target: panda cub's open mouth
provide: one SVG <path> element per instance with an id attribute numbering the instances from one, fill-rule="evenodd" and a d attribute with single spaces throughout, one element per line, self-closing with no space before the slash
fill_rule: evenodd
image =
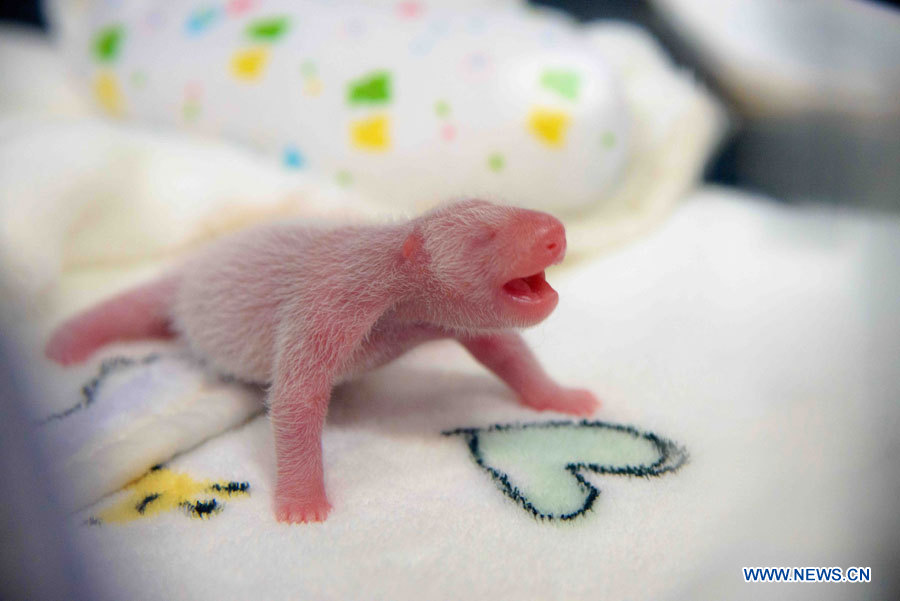
<path id="1" fill-rule="evenodd" d="M 544 270 L 540 272 L 526 277 L 516 278 L 507 282 L 503 286 L 503 291 L 510 296 L 517 300 L 521 301 L 532 302 L 542 300 L 556 291 L 546 282 Z"/>

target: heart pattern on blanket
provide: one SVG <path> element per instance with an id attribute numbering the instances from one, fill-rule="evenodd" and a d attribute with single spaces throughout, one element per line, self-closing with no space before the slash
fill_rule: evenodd
<path id="1" fill-rule="evenodd" d="M 585 471 L 608 475 L 657 476 L 677 470 L 687 461 L 688 455 L 684 448 L 669 440 L 648 432 L 643 432 L 631 426 L 583 420 L 578 422 L 558 421 L 495 425 L 485 428 L 463 428 L 442 432 L 447 436 L 463 436 L 475 462 L 491 476 L 505 494 L 537 518 L 552 520 L 571 520 L 583 515 L 593 507 L 600 491 L 584 478 Z"/>

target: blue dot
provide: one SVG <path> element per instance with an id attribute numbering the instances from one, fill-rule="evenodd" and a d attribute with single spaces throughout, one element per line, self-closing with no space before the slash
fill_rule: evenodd
<path id="1" fill-rule="evenodd" d="M 301 169 L 305 164 L 305 159 L 296 147 L 286 147 L 283 153 L 283 162 L 286 167 L 293 169 Z"/>
<path id="2" fill-rule="evenodd" d="M 424 38 L 419 38 L 411 42 L 409 47 L 412 54 L 421 56 L 429 53 L 432 47 L 432 45 L 430 41 Z"/>
<path id="3" fill-rule="evenodd" d="M 194 13 L 190 15 L 186 23 L 187 32 L 192 35 L 196 35 L 201 33 L 212 25 L 216 21 L 219 16 L 218 8 L 212 7 L 196 10 Z"/>
<path id="4" fill-rule="evenodd" d="M 435 35 L 442 35 L 448 32 L 449 26 L 448 21 L 443 19 L 442 19 L 432 21 L 429 27 L 430 31 Z"/>

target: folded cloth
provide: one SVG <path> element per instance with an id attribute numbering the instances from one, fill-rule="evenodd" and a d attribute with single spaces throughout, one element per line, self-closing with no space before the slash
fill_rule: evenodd
<path id="1" fill-rule="evenodd" d="M 554 212 L 567 221 L 570 250 L 584 252 L 617 243 L 657 220 L 695 180 L 722 128 L 722 115 L 715 101 L 687 74 L 676 69 L 648 34 L 634 27 L 612 24 L 578 25 L 554 13 L 527 10 L 515 3 L 450 3 L 281 0 L 206 3 L 200 6 L 132 0 L 61 5 L 55 13 L 66 54 L 77 68 L 84 88 L 109 115 L 145 123 L 162 124 L 239 141 L 266 151 L 287 169 L 311 172 L 370 197 L 390 211 L 419 212 L 448 197 L 480 195 Z"/>

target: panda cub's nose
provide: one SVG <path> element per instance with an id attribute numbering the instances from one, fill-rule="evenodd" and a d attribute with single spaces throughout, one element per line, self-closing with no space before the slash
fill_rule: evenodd
<path id="1" fill-rule="evenodd" d="M 565 229 L 561 222 L 550 216 L 546 216 L 545 223 L 541 223 L 536 237 L 538 241 L 536 250 L 545 255 L 550 262 L 555 263 L 560 261 L 564 258 L 566 250 L 566 244 Z"/>

